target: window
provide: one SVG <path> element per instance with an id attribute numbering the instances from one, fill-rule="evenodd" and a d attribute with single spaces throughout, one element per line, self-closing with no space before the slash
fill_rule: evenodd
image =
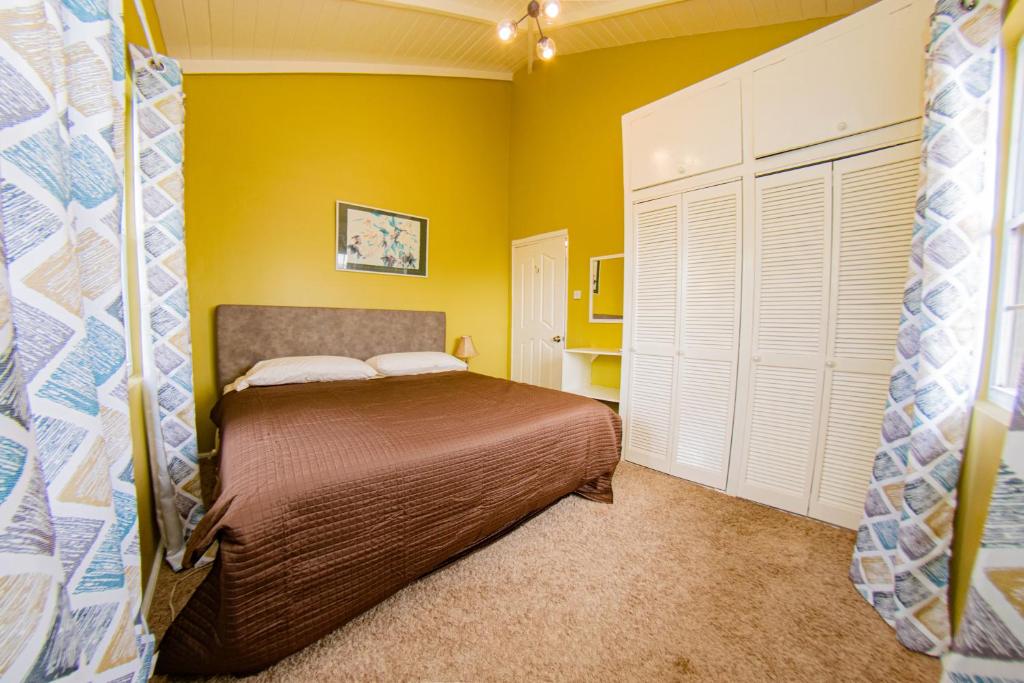
<path id="1" fill-rule="evenodd" d="M 1024 53 L 1024 38 L 1017 48 L 1018 59 L 1013 96 L 1013 109 L 1006 203 L 1004 212 L 1002 262 L 996 326 L 996 337 L 992 367 L 993 376 L 990 397 L 994 401 L 1011 410 L 1024 353 L 1024 269 L 1024 159 L 1024 60 L 1020 60 Z"/>

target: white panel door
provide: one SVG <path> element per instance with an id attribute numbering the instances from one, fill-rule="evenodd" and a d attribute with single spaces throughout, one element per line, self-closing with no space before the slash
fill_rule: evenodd
<path id="1" fill-rule="evenodd" d="M 743 405 L 743 423 L 740 456 L 743 460 L 739 490 L 741 496 L 805 515 L 807 511 L 816 447 L 826 343 L 831 223 L 831 164 L 822 164 L 759 178 L 755 184 L 755 252 L 752 354 L 746 361 L 750 379 Z"/>
<path id="2" fill-rule="evenodd" d="M 742 182 L 735 182 L 686 193 L 682 197 L 683 209 L 681 261 L 682 284 L 677 393 L 676 444 L 671 473 L 719 489 L 725 489 L 732 436 L 739 330 L 741 268 Z"/>
<path id="3" fill-rule="evenodd" d="M 924 0 L 914 0 L 879 20 L 851 23 L 845 32 L 826 41 L 805 40 L 809 45 L 753 72 L 753 114 L 754 155 L 760 157 L 814 144 L 917 118 L 922 115 L 922 97 L 924 70 L 924 47 L 928 36 L 929 18 L 935 4 Z"/>
<path id="4" fill-rule="evenodd" d="M 512 306 L 512 380 L 555 389 L 561 388 L 563 338 L 565 334 L 566 310 L 567 238 L 563 232 L 547 236 L 518 240 L 513 243 L 512 258 L 513 281 Z"/>
<path id="5" fill-rule="evenodd" d="M 624 423 L 624 456 L 629 460 L 666 472 L 670 469 L 670 460 L 673 390 L 675 368 L 679 277 L 679 236 L 681 216 L 681 201 L 679 195 L 638 204 L 634 208 L 632 229 L 627 249 L 627 266 L 630 270 L 630 295 L 627 301 L 629 326 L 627 379 L 622 407 Z"/>
<path id="6" fill-rule="evenodd" d="M 670 96 L 651 106 L 647 114 L 633 121 L 626 130 L 630 185 L 636 189 L 741 163 L 742 155 L 740 78 L 711 86 L 694 88 Z"/>
<path id="7" fill-rule="evenodd" d="M 896 340 L 908 267 L 919 171 L 919 143 L 913 143 L 835 162 L 833 174 L 834 219 L 830 316 L 817 465 L 809 510 L 811 516 L 854 529 L 859 524 L 874 457 L 878 447 L 889 378 L 895 359 Z"/>

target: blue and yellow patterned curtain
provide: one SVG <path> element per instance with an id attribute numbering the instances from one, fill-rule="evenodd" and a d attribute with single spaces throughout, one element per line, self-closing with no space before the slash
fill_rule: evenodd
<path id="1" fill-rule="evenodd" d="M 145 680 L 150 670 L 153 644 L 140 613 L 141 581 L 136 505 L 127 404 L 121 263 L 123 184 L 124 60 L 121 1 L 21 0 L 0 6 L 0 239 L 3 258 L 0 267 L 0 615 L 0 679 Z"/>
<path id="2" fill-rule="evenodd" d="M 136 208 L 140 246 L 139 261 L 143 358 L 143 380 L 151 467 L 159 526 L 166 548 L 166 560 L 176 571 L 181 569 L 186 541 L 206 511 L 202 502 L 197 443 L 184 234 L 184 190 L 183 171 L 184 149 L 184 104 L 181 69 L 175 60 L 163 55 L 154 55 L 132 44 L 130 51 L 133 73 L 133 129 Z M 209 561 L 216 550 L 215 546 L 199 564 Z"/>
<path id="3" fill-rule="evenodd" d="M 850 572 L 857 589 L 895 629 L 899 640 L 910 649 L 936 655 L 947 650 L 950 634 L 948 599 L 950 548 L 961 460 L 982 355 L 992 214 L 995 197 L 994 169 L 1002 0 L 940 0 L 933 15 L 927 60 L 926 109 L 920 187 L 918 194 L 909 277 L 905 292 L 897 345 L 897 364 L 892 373 L 882 432 Z"/>
<path id="4" fill-rule="evenodd" d="M 992 495 L 980 548 L 974 564 L 967 602 L 951 651 L 943 657 L 944 680 L 948 683 L 1024 683 L 1024 369 L 1022 367 L 1010 427 L 1005 443 L 1002 460 Z"/>

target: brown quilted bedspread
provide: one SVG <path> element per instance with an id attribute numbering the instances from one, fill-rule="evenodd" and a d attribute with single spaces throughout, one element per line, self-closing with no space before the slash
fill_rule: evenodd
<path id="1" fill-rule="evenodd" d="M 213 413 L 222 433 L 218 497 L 188 544 L 192 560 L 217 538 L 221 543 L 215 566 L 172 625 L 161 643 L 158 668 L 165 673 L 251 672 L 263 668 L 308 645 L 441 564 L 573 491 L 595 501 L 612 502 L 611 478 L 620 457 L 620 417 L 602 404 L 582 397 L 465 372 L 367 380 L 253 388 L 224 396 Z"/>

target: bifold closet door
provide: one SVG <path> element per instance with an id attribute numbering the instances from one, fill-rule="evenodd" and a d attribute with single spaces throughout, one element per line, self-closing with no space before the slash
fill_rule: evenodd
<path id="1" fill-rule="evenodd" d="M 741 268 L 740 249 L 742 234 L 742 183 L 735 182 L 684 193 L 682 199 L 681 270 L 681 327 L 678 353 L 676 443 L 671 473 L 716 488 L 725 489 L 732 436 L 738 346 Z"/>
<path id="2" fill-rule="evenodd" d="M 739 451 L 742 460 L 738 493 L 744 497 L 802 514 L 807 512 L 815 459 L 826 344 L 832 199 L 830 162 L 756 179 L 755 215 L 752 352 L 744 361 L 750 375 L 746 395 L 738 401 L 742 411 Z"/>
<path id="3" fill-rule="evenodd" d="M 672 426 L 673 380 L 675 373 L 679 270 L 679 239 L 682 208 L 679 195 L 635 205 L 631 237 L 630 310 L 627 316 L 630 326 L 627 344 L 628 364 L 624 421 L 625 425 L 624 455 L 629 460 L 663 471 L 669 471 Z"/>
<path id="4" fill-rule="evenodd" d="M 835 162 L 833 166 L 834 230 L 828 339 L 816 475 L 809 508 L 810 516 L 852 528 L 859 524 L 874 457 L 877 450 L 890 375 L 895 359 L 895 348 L 909 258 L 919 172 L 919 143 L 908 144 Z"/>

